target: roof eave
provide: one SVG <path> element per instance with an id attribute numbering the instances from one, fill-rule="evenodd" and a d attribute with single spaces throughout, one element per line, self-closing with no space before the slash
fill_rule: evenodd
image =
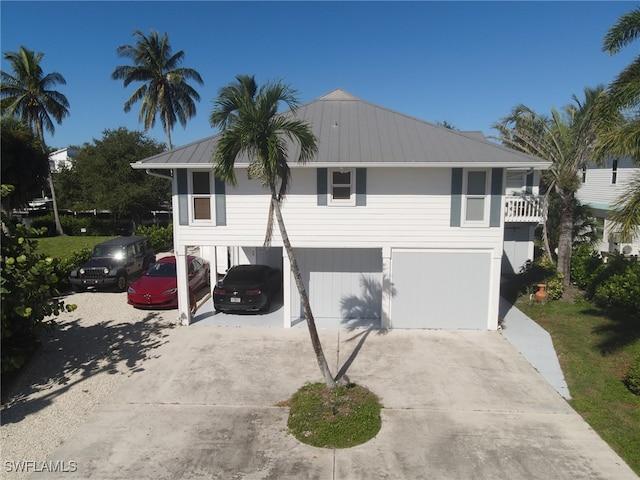
<path id="1" fill-rule="evenodd" d="M 529 163 L 519 162 L 399 162 L 395 163 L 389 162 L 340 162 L 324 163 L 311 162 L 303 164 L 290 164 L 290 168 L 361 168 L 365 167 L 390 168 L 409 168 L 413 167 L 426 168 L 501 168 L 524 169 L 547 170 L 553 164 L 550 162 L 533 162 Z M 150 169 L 161 170 L 209 168 L 213 168 L 212 164 L 203 163 L 199 164 L 193 163 L 189 164 L 181 163 L 169 164 L 165 163 L 159 164 L 135 162 L 130 164 L 133 169 L 139 169 L 143 170 Z M 235 167 L 242 168 L 246 168 L 248 163 L 237 163 Z"/>

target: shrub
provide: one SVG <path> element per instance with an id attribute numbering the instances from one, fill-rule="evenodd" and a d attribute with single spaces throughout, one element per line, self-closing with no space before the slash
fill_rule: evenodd
<path id="1" fill-rule="evenodd" d="M 572 282 L 582 289 L 588 289 L 592 282 L 596 271 L 603 262 L 602 258 L 599 253 L 586 243 L 581 243 L 572 251 L 571 266 L 571 278 Z"/>
<path id="2" fill-rule="evenodd" d="M 556 300 L 562 297 L 563 292 L 562 281 L 562 275 L 558 273 L 555 263 L 549 260 L 546 256 L 542 256 L 534 262 L 528 262 L 519 275 L 520 281 L 524 287 L 520 293 L 523 294 L 535 293 L 537 290 L 537 285 L 543 283 L 547 285 L 548 300 Z"/>
<path id="3" fill-rule="evenodd" d="M 154 252 L 165 252 L 173 250 L 173 228 L 171 223 L 166 226 L 153 225 L 145 226 L 142 225 L 138 226 L 136 234 L 142 236 L 148 237 Z"/>
<path id="4" fill-rule="evenodd" d="M 616 263 L 611 266 L 612 276 L 601 275 L 603 280 L 594 285 L 593 301 L 599 306 L 605 308 L 609 308 L 627 313 L 636 318 L 640 318 L 640 263 L 634 260 L 625 260 L 620 264 Z M 610 273 L 607 269 L 602 273 Z"/>
<path id="5" fill-rule="evenodd" d="M 55 328 L 56 324 L 53 318 L 65 309 L 69 311 L 75 309 L 75 305 L 66 305 L 58 298 L 59 292 L 57 288 L 59 279 L 53 259 L 35 252 L 36 241 L 30 238 L 42 233 L 35 229 L 26 227 L 22 224 L 14 222 L 3 213 L 2 218 L 3 227 L 2 234 L 0 266 L 0 299 L 2 307 L 1 320 L 1 364 L 2 372 L 8 372 L 20 368 L 27 360 L 37 344 L 41 332 Z"/>
<path id="6" fill-rule="evenodd" d="M 86 247 L 79 251 L 74 251 L 67 259 L 62 259 L 54 258 L 53 261 L 54 269 L 58 279 L 57 290 L 62 291 L 68 290 L 70 287 L 70 277 L 71 271 L 83 264 L 91 257 L 92 250 L 93 249 Z"/>
<path id="7" fill-rule="evenodd" d="M 624 382 L 627 387 L 632 393 L 636 395 L 640 395 L 640 355 L 637 355 L 632 362 L 625 377 Z"/>

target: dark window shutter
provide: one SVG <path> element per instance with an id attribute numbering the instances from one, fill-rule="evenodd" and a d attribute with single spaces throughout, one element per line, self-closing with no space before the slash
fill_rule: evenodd
<path id="1" fill-rule="evenodd" d="M 451 185 L 451 200 L 450 223 L 450 227 L 461 227 L 461 216 L 462 194 L 463 172 L 463 168 L 452 168 Z"/>
<path id="2" fill-rule="evenodd" d="M 499 227 L 501 224 L 501 218 L 500 216 L 502 204 L 502 192 L 503 170 L 502 168 L 492 168 L 491 187 L 490 219 L 489 226 L 492 227 Z"/>
<path id="3" fill-rule="evenodd" d="M 328 175 L 327 168 L 317 168 L 317 206 L 327 206 Z"/>
<path id="4" fill-rule="evenodd" d="M 189 221 L 188 204 L 188 178 L 186 169 L 177 169 L 176 173 L 178 200 L 178 225 L 188 225 Z"/>
<path id="5" fill-rule="evenodd" d="M 367 173 L 365 168 L 356 168 L 356 206 L 366 206 L 366 173 Z"/>

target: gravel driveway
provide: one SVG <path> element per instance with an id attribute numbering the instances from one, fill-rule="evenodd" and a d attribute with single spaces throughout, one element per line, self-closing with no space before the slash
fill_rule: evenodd
<path id="1" fill-rule="evenodd" d="M 20 472 L 18 462 L 43 462 L 68 438 L 72 436 L 94 408 L 119 388 L 127 378 L 144 369 L 145 360 L 154 357 L 159 346 L 167 342 L 177 324 L 176 310 L 162 311 L 146 311 L 136 310 L 127 304 L 126 293 L 98 292 L 90 291 L 68 295 L 64 302 L 78 306 L 74 312 L 61 314 L 58 318 L 59 328 L 45 337 L 42 347 L 36 354 L 11 390 L 3 393 L 7 400 L 1 411 L 2 479 L 22 479 L 28 476 L 28 472 Z"/>

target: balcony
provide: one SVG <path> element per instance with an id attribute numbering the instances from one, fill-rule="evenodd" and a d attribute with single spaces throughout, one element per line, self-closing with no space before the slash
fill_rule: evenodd
<path id="1" fill-rule="evenodd" d="M 536 195 L 514 195 L 505 197 L 505 222 L 538 223 L 543 219 L 546 213 L 544 207 L 544 197 Z"/>

